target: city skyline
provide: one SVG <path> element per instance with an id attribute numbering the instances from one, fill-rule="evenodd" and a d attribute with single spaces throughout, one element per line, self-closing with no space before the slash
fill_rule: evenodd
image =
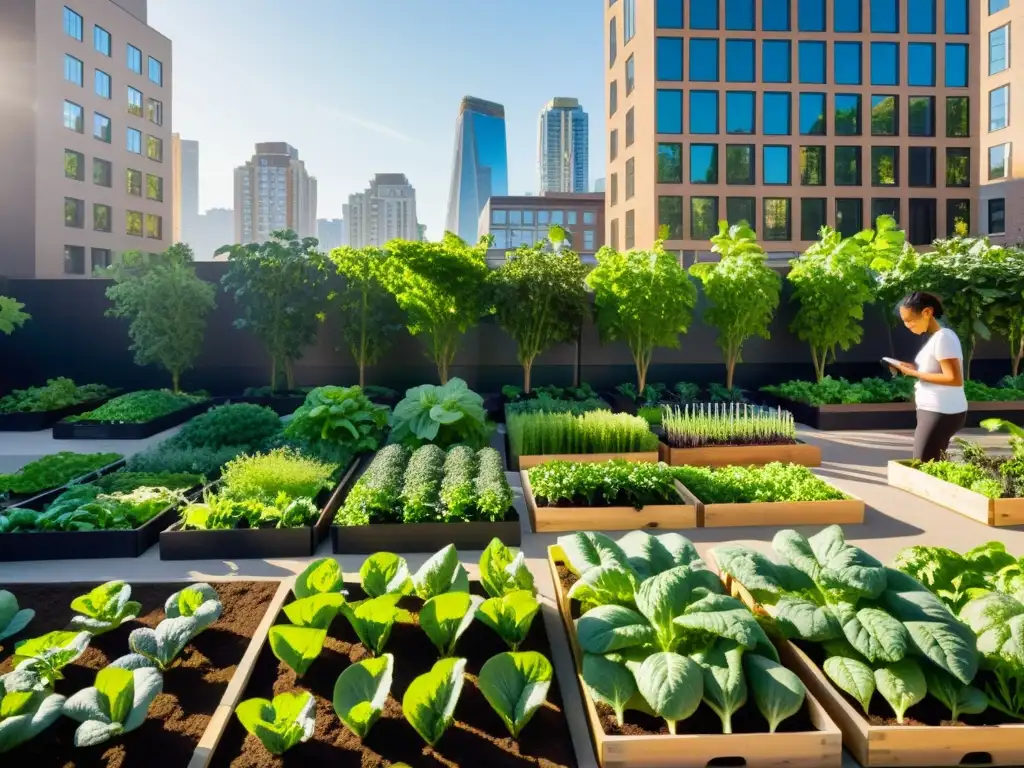
<path id="1" fill-rule="evenodd" d="M 589 115 L 577 98 L 555 97 L 545 105 L 540 114 L 538 136 L 538 193 L 557 192 L 585 193 L 590 191 L 589 154 Z"/>

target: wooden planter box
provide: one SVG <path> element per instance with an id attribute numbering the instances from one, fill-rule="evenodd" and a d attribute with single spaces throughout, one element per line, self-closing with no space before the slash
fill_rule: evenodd
<path id="1" fill-rule="evenodd" d="M 740 765 L 751 768 L 839 768 L 842 762 L 842 733 L 809 688 L 806 699 L 808 713 L 816 731 L 800 732 L 741 734 L 698 734 L 635 736 L 608 736 L 602 728 L 597 709 L 581 675 L 582 655 L 570 609 L 570 601 L 561 584 L 556 565 L 567 560 L 559 545 L 548 546 L 548 562 L 556 592 L 556 602 L 571 646 L 581 698 L 598 764 L 604 768 L 702 768 L 713 765 Z"/>
<path id="2" fill-rule="evenodd" d="M 821 466 L 821 451 L 819 447 L 800 442 L 794 444 L 735 446 L 728 445 L 697 448 L 674 448 L 663 442 L 659 442 L 659 459 L 672 466 L 690 465 L 695 466 L 723 467 L 732 465 L 743 466 L 763 465 L 774 462 L 790 463 L 811 467 Z"/>
<path id="3" fill-rule="evenodd" d="M 1024 525 L 1024 499 L 991 499 L 968 489 L 929 475 L 910 466 L 910 461 L 889 461 L 888 466 L 888 485 L 905 490 L 984 524 L 994 527 Z"/>
<path id="4" fill-rule="evenodd" d="M 552 461 L 562 461 L 578 463 L 600 463 L 615 459 L 621 459 L 636 463 L 655 463 L 659 461 L 659 451 L 651 451 L 647 452 L 610 453 L 592 454 L 561 454 L 529 455 L 519 456 L 517 468 L 522 471 Z"/>
<path id="5" fill-rule="evenodd" d="M 707 528 L 753 526 L 775 526 L 857 524 L 864 523 L 865 503 L 857 497 L 843 500 L 775 502 L 726 503 L 706 504 L 677 480 L 679 493 L 687 502 L 697 507 L 699 526 Z"/>
<path id="6" fill-rule="evenodd" d="M 149 437 L 181 424 L 205 412 L 214 404 L 214 400 L 206 400 L 168 413 L 147 422 L 137 423 L 121 423 L 97 421 L 61 421 L 53 425 L 52 434 L 54 439 L 92 439 L 115 440 L 137 440 Z"/>
<path id="7" fill-rule="evenodd" d="M 956 726 L 878 726 L 870 724 L 861 711 L 850 704 L 832 684 L 814 661 L 790 641 L 779 647 L 781 662 L 799 676 L 811 695 L 818 699 L 842 732 L 844 745 L 864 768 L 879 768 L 893 766 L 926 766 L 947 767 L 967 765 L 986 766 L 1024 766 L 1024 724 L 981 726 L 962 725 Z M 733 595 L 757 612 L 765 613 L 748 591 L 736 580 L 723 574 L 723 580 Z M 707 559 L 711 567 L 717 568 L 710 555 Z"/>
<path id="8" fill-rule="evenodd" d="M 520 473 L 532 531 L 536 533 L 569 532 L 584 530 L 633 530 L 643 528 L 651 528 L 671 530 L 697 527 L 697 506 L 688 503 L 680 496 L 678 504 L 650 505 L 639 510 L 629 507 L 538 507 L 529 480 L 528 471 L 524 470 Z"/>

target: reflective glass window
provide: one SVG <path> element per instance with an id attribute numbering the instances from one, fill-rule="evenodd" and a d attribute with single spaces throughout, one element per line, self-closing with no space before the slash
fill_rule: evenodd
<path id="1" fill-rule="evenodd" d="M 717 224 L 718 220 L 718 197 L 690 197 L 690 229 L 691 239 L 698 240 L 707 240 L 718 232 Z"/>
<path id="2" fill-rule="evenodd" d="M 691 184 L 718 184 L 718 148 L 717 144 L 690 144 L 690 165 L 689 178 Z"/>
<path id="3" fill-rule="evenodd" d="M 791 148 L 787 145 L 764 145 L 763 150 L 763 183 L 767 185 L 791 185 Z"/>
<path id="4" fill-rule="evenodd" d="M 932 198 L 917 199 L 911 198 L 909 202 L 909 211 L 907 228 L 908 241 L 913 245 L 930 245 L 937 237 L 936 199 Z"/>
<path id="5" fill-rule="evenodd" d="M 683 132 L 683 121 L 682 90 L 658 89 L 656 99 L 656 129 L 658 134 L 677 134 Z"/>
<path id="6" fill-rule="evenodd" d="M 836 94 L 835 99 L 835 136 L 853 136 L 860 135 L 862 131 L 861 124 L 861 96 L 857 94 Z"/>
<path id="7" fill-rule="evenodd" d="M 689 107 L 689 133 L 694 134 L 718 134 L 718 91 L 708 91 L 690 90 L 689 95 L 690 102 Z"/>
<path id="8" fill-rule="evenodd" d="M 988 169 L 988 177 L 990 180 L 1006 178 L 1008 174 L 1008 170 L 1010 163 L 1010 144 L 1006 143 L 991 147 L 989 150 Z"/>
<path id="9" fill-rule="evenodd" d="M 755 93 L 747 91 L 727 91 L 726 96 L 726 132 L 730 134 L 753 134 L 755 130 Z"/>
<path id="10" fill-rule="evenodd" d="M 912 34 L 934 34 L 936 30 L 936 0 L 907 0 L 907 31 Z"/>
<path id="11" fill-rule="evenodd" d="M 791 45 L 789 40 L 763 40 L 762 45 L 762 81 L 768 83 L 791 83 Z"/>
<path id="12" fill-rule="evenodd" d="M 898 182 L 898 147 L 872 146 L 871 151 L 871 182 L 873 186 L 896 186 Z"/>
<path id="13" fill-rule="evenodd" d="M 718 39 L 695 38 L 689 40 L 689 81 L 694 82 L 717 82 L 719 78 L 718 51 Z"/>
<path id="14" fill-rule="evenodd" d="M 708 2 L 708 0 L 690 0 L 689 5 L 689 25 L 690 29 L 696 29 L 717 30 L 719 27 L 718 10 L 719 2 Z"/>
<path id="15" fill-rule="evenodd" d="M 799 71 L 799 83 L 807 83 L 822 84 L 826 82 L 826 43 L 819 41 L 802 41 L 798 43 Z"/>
<path id="16" fill-rule="evenodd" d="M 730 226 L 736 224 L 745 223 L 751 227 L 751 229 L 756 230 L 755 209 L 755 198 L 751 197 L 728 197 L 726 201 L 726 218 Z"/>
<path id="17" fill-rule="evenodd" d="M 836 146 L 834 150 L 834 183 L 838 186 L 861 186 L 861 148 L 856 146 Z"/>
<path id="18" fill-rule="evenodd" d="M 861 33 L 861 0 L 832 0 L 833 20 L 833 28 L 835 32 L 848 33 Z"/>
<path id="19" fill-rule="evenodd" d="M 945 12 L 945 19 L 944 28 L 946 34 L 969 34 L 969 0 L 944 0 Z"/>
<path id="20" fill-rule="evenodd" d="M 658 196 L 658 226 L 660 231 L 662 227 L 668 227 L 668 240 L 679 240 L 684 239 L 683 230 L 683 198 L 679 196 Z"/>
<path id="21" fill-rule="evenodd" d="M 969 96 L 951 96 L 946 98 L 946 137 L 966 137 L 970 136 L 969 123 Z"/>
<path id="22" fill-rule="evenodd" d="M 821 227 L 826 224 L 826 198 L 801 198 L 801 240 L 806 241 L 817 240 Z"/>
<path id="23" fill-rule="evenodd" d="M 731 30 L 751 30 L 755 29 L 754 0 L 725 0 L 725 5 L 726 29 Z"/>
<path id="24" fill-rule="evenodd" d="M 949 199 L 946 203 L 947 227 L 946 237 L 953 237 L 956 233 L 957 223 L 962 222 L 969 233 L 971 226 L 971 201 L 968 199 Z"/>
<path id="25" fill-rule="evenodd" d="M 836 228 L 844 238 L 854 236 L 863 229 L 863 201 L 859 198 L 836 198 Z"/>
<path id="26" fill-rule="evenodd" d="M 825 93 L 801 93 L 799 97 L 799 122 L 801 135 L 826 135 L 825 105 L 826 101 Z"/>
<path id="27" fill-rule="evenodd" d="M 657 26 L 663 29 L 682 29 L 684 25 L 684 15 L 683 8 L 684 0 L 657 0 L 656 14 Z"/>
<path id="28" fill-rule="evenodd" d="M 946 187 L 966 187 L 970 186 L 971 173 L 970 164 L 970 148 L 946 147 Z"/>
<path id="29" fill-rule="evenodd" d="M 825 0 L 797 0 L 798 6 L 798 30 L 803 31 L 820 32 L 825 30 Z"/>
<path id="30" fill-rule="evenodd" d="M 907 82 L 910 87 L 933 87 L 935 83 L 935 45 L 931 43 L 908 43 L 908 73 Z"/>
<path id="31" fill-rule="evenodd" d="M 658 152 L 657 183 L 666 183 L 679 184 L 683 182 L 682 165 L 682 143 L 658 143 Z"/>
<path id="32" fill-rule="evenodd" d="M 871 85 L 893 86 L 898 85 L 900 81 L 899 70 L 899 44 L 887 42 L 872 42 L 871 47 Z"/>
<path id="33" fill-rule="evenodd" d="M 969 80 L 969 64 L 968 60 L 969 48 L 968 44 L 960 44 L 946 43 L 945 48 L 945 72 L 944 81 L 946 87 L 967 87 Z"/>
<path id="34" fill-rule="evenodd" d="M 872 33 L 899 33 L 899 17 L 900 5 L 898 0 L 870 0 L 870 24 Z"/>
<path id="35" fill-rule="evenodd" d="M 936 147 L 914 146 L 909 148 L 909 186 L 916 187 L 934 187 L 936 182 L 935 168 L 936 164 Z"/>
<path id="36" fill-rule="evenodd" d="M 898 97 L 894 95 L 872 95 L 871 108 L 871 136 L 893 136 L 898 135 Z"/>
<path id="37" fill-rule="evenodd" d="M 995 131 L 1004 128 L 1008 125 L 1008 115 L 1009 85 L 1004 85 L 989 92 L 989 131 Z"/>
<path id="38" fill-rule="evenodd" d="M 737 145 L 731 144 L 726 146 L 726 183 L 733 185 L 750 185 L 755 183 L 754 145 Z"/>
<path id="39" fill-rule="evenodd" d="M 891 216 L 898 224 L 900 220 L 900 200 L 897 198 L 872 198 L 871 203 L 871 216 L 869 223 L 874 224 L 880 216 L 886 215 Z"/>
<path id="40" fill-rule="evenodd" d="M 992 75 L 1007 69 L 1009 62 L 1009 25 L 1005 25 L 989 32 L 989 74 Z"/>
<path id="41" fill-rule="evenodd" d="M 732 39 L 726 41 L 726 82 L 755 82 L 755 44 L 753 40 L 738 40 Z"/>
<path id="42" fill-rule="evenodd" d="M 861 42 L 835 42 L 834 47 L 834 83 L 840 85 L 860 85 L 862 78 Z"/>
<path id="43" fill-rule="evenodd" d="M 909 126 L 909 135 L 930 137 L 935 136 L 935 102 L 934 97 L 928 96 L 911 96 L 909 100 L 908 108 Z"/>
<path id="44" fill-rule="evenodd" d="M 657 37 L 656 42 L 656 79 L 663 81 L 681 81 L 683 77 L 683 39 L 678 37 Z M 627 93 L 631 90 L 627 86 Z"/>
<path id="45" fill-rule="evenodd" d="M 792 98 L 790 92 L 765 92 L 763 96 L 763 134 L 768 135 L 790 135 L 792 131 L 791 123 L 792 107 Z"/>
<path id="46" fill-rule="evenodd" d="M 762 17 L 761 28 L 765 31 L 791 31 L 791 0 L 762 0 L 761 4 L 762 12 Z"/>
<path id="47" fill-rule="evenodd" d="M 787 241 L 791 239 L 790 214 L 790 198 L 763 198 L 763 236 L 766 241 Z"/>
<path id="48" fill-rule="evenodd" d="M 824 186 L 826 182 L 826 159 L 825 146 L 801 146 L 800 151 L 800 182 L 802 186 Z"/>

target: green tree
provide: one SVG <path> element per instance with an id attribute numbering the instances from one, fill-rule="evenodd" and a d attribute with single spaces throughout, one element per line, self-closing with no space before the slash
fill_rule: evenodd
<path id="1" fill-rule="evenodd" d="M 688 331 L 696 299 L 696 288 L 675 257 L 666 252 L 659 239 L 650 251 L 636 250 L 620 252 L 606 245 L 596 254 L 597 264 L 585 280 L 594 293 L 596 321 L 603 341 L 623 340 L 627 343 L 632 354 L 637 374 L 637 390 L 643 390 L 654 349 L 658 347 L 678 348 L 680 334 Z"/>
<path id="2" fill-rule="evenodd" d="M 334 250 L 329 257 L 343 281 L 343 286 L 329 296 L 342 320 L 342 335 L 359 368 L 359 386 L 365 386 L 367 366 L 375 364 L 390 347 L 396 332 L 402 328 L 401 315 L 394 297 L 388 292 L 386 274 L 389 263 L 384 249 L 370 247 L 359 249 L 345 247 Z"/>
<path id="3" fill-rule="evenodd" d="M 549 231 L 549 241 L 521 247 L 509 254 L 504 265 L 490 274 L 490 282 L 498 323 L 516 342 L 518 359 L 524 370 L 523 390 L 530 393 L 532 365 L 537 356 L 556 344 L 570 342 L 577 338 L 586 309 L 585 280 L 587 269 L 576 252 L 562 247 L 563 229 L 555 225 Z"/>
<path id="4" fill-rule="evenodd" d="M 0 332 L 9 335 L 16 329 L 24 325 L 32 317 L 28 314 L 23 312 L 24 304 L 12 298 L 4 296 L 0 296 Z"/>
<path id="5" fill-rule="evenodd" d="M 487 240 L 482 238 L 480 243 L 470 246 L 453 233 L 446 232 L 442 242 L 420 242 L 393 240 L 385 246 L 389 259 L 387 274 L 388 287 L 405 313 L 407 328 L 412 335 L 425 334 L 428 344 L 428 354 L 435 363 L 441 384 L 448 383 L 449 372 L 463 335 L 489 310 L 486 287 L 488 272 L 486 262 Z"/>
<path id="6" fill-rule="evenodd" d="M 732 390 L 736 364 L 742 361 L 742 346 L 751 337 L 770 338 L 769 325 L 779 303 L 782 281 L 778 272 L 767 265 L 765 251 L 758 243 L 754 232 L 746 225 L 729 226 L 726 221 L 719 221 L 719 233 L 711 239 L 713 251 L 722 255 L 719 261 L 693 264 L 689 272 L 700 281 L 710 304 L 703 319 L 718 331 L 718 344 L 724 354 L 726 367 L 726 387 Z"/>
<path id="7" fill-rule="evenodd" d="M 157 364 L 171 373 L 173 391 L 179 392 L 182 373 L 191 368 L 201 351 L 208 315 L 215 307 L 216 286 L 199 278 L 195 273 L 193 254 L 189 245 L 177 243 L 162 254 L 125 253 L 121 261 L 106 271 L 115 282 L 105 292 L 112 305 L 105 315 L 130 320 L 129 331 L 136 364 L 141 365 Z"/>
<path id="8" fill-rule="evenodd" d="M 271 358 L 271 385 L 276 392 L 280 389 L 280 380 L 283 374 L 288 391 L 295 389 L 293 362 L 300 359 L 305 348 L 314 343 L 326 300 L 326 258 L 316 250 L 318 243 L 316 238 L 299 238 L 293 230 L 271 232 L 271 238 L 267 242 L 225 246 L 216 251 L 229 254 L 229 267 L 221 282 L 226 290 L 233 293 L 242 315 L 235 322 L 236 327 L 249 330 L 262 340 Z"/>

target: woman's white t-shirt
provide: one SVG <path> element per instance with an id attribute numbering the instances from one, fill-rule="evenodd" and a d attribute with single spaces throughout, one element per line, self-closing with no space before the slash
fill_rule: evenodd
<path id="1" fill-rule="evenodd" d="M 915 404 L 918 409 L 945 414 L 957 414 L 968 411 L 968 404 L 963 386 L 942 385 L 918 380 L 915 386 Z M 942 371 L 939 361 L 947 359 L 958 359 L 962 367 L 963 356 L 961 344 L 955 332 L 948 328 L 942 328 L 929 338 L 915 359 L 918 371 L 926 373 L 938 373 Z"/>

